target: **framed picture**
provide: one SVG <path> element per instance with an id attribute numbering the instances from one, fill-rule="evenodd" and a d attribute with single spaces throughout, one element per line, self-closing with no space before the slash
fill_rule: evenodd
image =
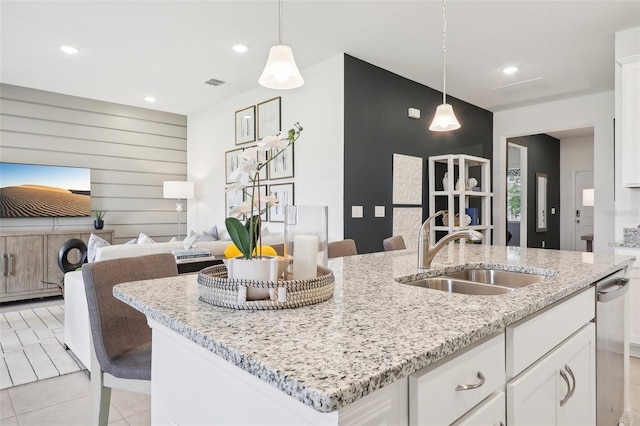
<path id="1" fill-rule="evenodd" d="M 285 206 L 290 205 L 294 205 L 294 183 L 285 183 L 281 184 L 271 184 L 268 189 L 270 194 L 276 196 L 279 201 L 278 205 L 274 206 L 269 209 L 269 222 L 284 222 L 285 216 Z"/>
<path id="2" fill-rule="evenodd" d="M 231 191 L 225 193 L 225 217 L 229 217 L 231 210 L 241 204 L 244 200 L 244 195 L 243 191 Z M 239 219 L 244 220 L 244 216 Z"/>
<path id="3" fill-rule="evenodd" d="M 260 185 L 256 187 L 256 192 L 254 196 L 256 199 L 259 195 L 262 196 L 268 196 L 267 185 Z M 261 220 L 266 222 L 267 220 L 268 215 L 268 211 L 266 211 L 260 216 Z M 251 193 L 251 187 L 247 187 L 248 194 L 245 194 L 245 198 L 249 200 Z M 256 201 L 258 200 L 253 200 Z"/>
<path id="4" fill-rule="evenodd" d="M 260 181 L 266 181 L 268 176 L 267 173 L 268 166 L 264 166 L 260 171 L 259 176 Z M 257 162 L 266 162 L 268 158 L 269 153 L 264 153 L 263 151 L 265 157 L 261 159 L 257 158 L 256 158 Z M 247 147 L 243 149 L 245 150 L 250 148 L 254 148 L 256 146 L 250 146 L 252 147 Z M 241 159 L 241 163 L 239 164 L 243 164 L 242 162 L 247 160 L 245 160 Z M 261 154 L 256 153 L 256 157 Z"/>
<path id="5" fill-rule="evenodd" d="M 237 145 L 252 142 L 256 140 L 255 133 L 255 106 L 252 106 L 235 112 L 235 144 Z"/>
<path id="6" fill-rule="evenodd" d="M 547 230 L 547 174 L 541 173 L 536 173 L 536 232 L 546 232 Z"/>
<path id="7" fill-rule="evenodd" d="M 271 150 L 270 157 L 278 156 L 268 164 L 269 173 L 268 178 L 272 180 L 294 177 L 294 145 L 290 145 L 290 146 L 281 151 L 274 149 Z"/>
<path id="8" fill-rule="evenodd" d="M 241 166 L 241 162 L 242 160 L 240 156 L 243 150 L 241 147 L 237 149 L 228 151 L 225 154 L 225 182 L 228 184 L 232 183 L 237 182 L 237 179 L 233 180 L 230 177 L 232 173 Z"/>
<path id="9" fill-rule="evenodd" d="M 265 137 L 278 134 L 281 130 L 281 97 L 277 97 L 258 104 L 258 139 L 261 139 Z"/>

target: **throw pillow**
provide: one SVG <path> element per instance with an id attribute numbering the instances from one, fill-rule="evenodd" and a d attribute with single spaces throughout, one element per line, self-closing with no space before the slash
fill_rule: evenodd
<path id="1" fill-rule="evenodd" d="M 204 231 L 201 236 L 197 239 L 198 242 L 217 241 L 218 239 L 216 238 L 208 232 L 206 231 Z"/>
<path id="2" fill-rule="evenodd" d="M 220 239 L 218 231 L 217 225 L 215 225 L 207 232 L 215 239 L 213 240 L 218 240 Z"/>
<path id="3" fill-rule="evenodd" d="M 92 262 L 94 261 L 99 247 L 103 247 L 110 246 L 110 243 L 98 236 L 92 233 L 89 238 L 88 242 L 87 253 L 87 261 Z"/>
<path id="4" fill-rule="evenodd" d="M 130 240 L 123 244 L 127 245 L 136 244 L 137 244 L 138 241 L 137 238 L 134 238 Z"/>
<path id="5" fill-rule="evenodd" d="M 138 244 L 146 244 L 155 243 L 155 241 L 147 235 L 143 233 L 140 233 L 138 239 Z"/>

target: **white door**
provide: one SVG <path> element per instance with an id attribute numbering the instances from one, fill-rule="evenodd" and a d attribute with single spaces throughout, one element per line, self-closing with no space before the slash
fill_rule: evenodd
<path id="1" fill-rule="evenodd" d="M 587 251 L 587 241 L 581 238 L 585 235 L 593 235 L 593 206 L 583 206 L 583 189 L 590 189 L 594 188 L 593 175 L 593 171 L 575 171 L 574 188 L 574 251 Z"/>

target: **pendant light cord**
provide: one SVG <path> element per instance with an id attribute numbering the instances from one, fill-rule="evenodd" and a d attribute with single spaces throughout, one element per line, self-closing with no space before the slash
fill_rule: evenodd
<path id="1" fill-rule="evenodd" d="M 279 43 L 280 45 L 284 44 L 282 42 L 282 0 L 279 0 Z"/>
<path id="2" fill-rule="evenodd" d="M 447 22 L 446 24 L 447 11 L 446 0 L 443 0 L 443 20 L 442 24 L 443 28 L 443 104 L 446 104 L 446 79 L 447 57 Z"/>

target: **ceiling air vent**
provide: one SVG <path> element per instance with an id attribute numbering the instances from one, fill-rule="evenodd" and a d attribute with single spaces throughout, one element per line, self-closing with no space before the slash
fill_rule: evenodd
<path id="1" fill-rule="evenodd" d="M 212 78 L 208 80 L 203 83 L 214 86 L 219 86 L 226 83 L 224 81 Z"/>

